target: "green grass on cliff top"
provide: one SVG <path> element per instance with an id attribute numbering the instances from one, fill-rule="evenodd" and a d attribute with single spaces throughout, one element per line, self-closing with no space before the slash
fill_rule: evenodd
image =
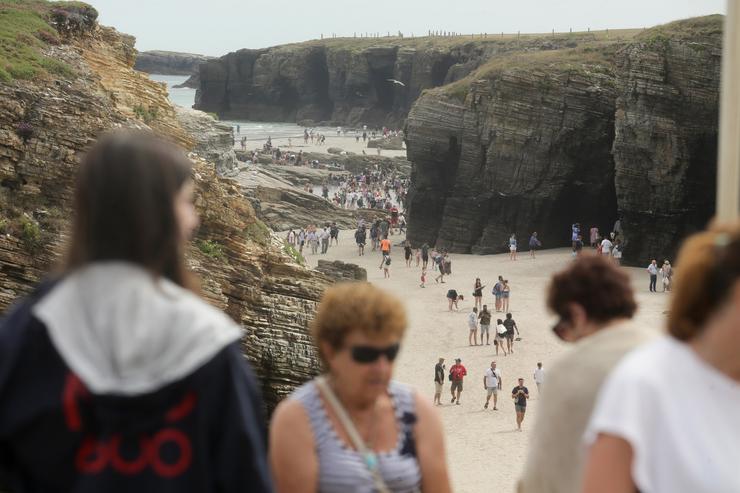
<path id="1" fill-rule="evenodd" d="M 647 29 L 611 31 L 607 37 L 605 32 L 562 34 L 573 42 L 573 47 L 550 50 L 527 49 L 513 50 L 494 58 L 463 79 L 441 87 L 428 90 L 459 101 L 464 101 L 472 83 L 481 79 L 490 79 L 503 72 L 523 69 L 532 72 L 544 70 L 551 74 L 569 72 L 588 73 L 609 72 L 614 66 L 616 51 L 630 42 L 643 42 L 649 44 L 670 39 L 683 40 L 694 40 L 717 36 L 721 37 L 723 15 L 711 15 L 677 21 Z M 524 44 L 529 40 L 541 41 L 547 38 L 542 35 L 531 35 L 517 42 Z"/>
<path id="2" fill-rule="evenodd" d="M 49 2 L 42 0 L 0 0 L 0 82 L 8 82 L 15 79 L 25 80 L 46 78 L 50 75 L 71 75 L 71 68 L 66 64 L 44 55 L 43 51 L 51 45 L 60 43 L 56 29 L 49 23 L 49 15 L 52 9 L 61 5 L 80 5 L 80 2 Z"/>

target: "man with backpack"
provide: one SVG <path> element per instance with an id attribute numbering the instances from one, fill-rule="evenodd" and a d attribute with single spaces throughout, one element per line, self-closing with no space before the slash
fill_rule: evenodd
<path id="1" fill-rule="evenodd" d="M 465 367 L 461 363 L 461 359 L 456 357 L 455 363 L 450 369 L 449 378 L 451 382 L 451 393 L 452 397 L 451 402 L 460 405 L 460 396 L 463 389 L 463 379 L 467 374 Z"/>
<path id="2" fill-rule="evenodd" d="M 437 364 L 435 366 L 435 374 L 434 378 L 435 386 L 435 391 L 433 404 L 441 405 L 441 395 L 443 387 L 444 381 L 444 369 L 445 371 L 444 358 L 440 357 Z"/>
<path id="3" fill-rule="evenodd" d="M 339 229 L 335 222 L 333 222 L 330 228 L 330 244 L 331 246 L 332 242 L 337 245 L 338 245 L 338 239 Z"/>

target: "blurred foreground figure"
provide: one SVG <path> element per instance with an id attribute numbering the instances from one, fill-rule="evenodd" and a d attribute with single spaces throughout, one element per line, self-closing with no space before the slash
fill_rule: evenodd
<path id="1" fill-rule="evenodd" d="M 734 493 L 740 490 L 740 227 L 717 227 L 690 237 L 681 249 L 668 322 L 669 335 L 636 350 L 624 358 L 611 374 L 602 389 L 584 439 L 590 445 L 583 491 L 604 493 L 640 491 L 646 493 Z"/>
<path id="2" fill-rule="evenodd" d="M 0 326 L 0 482 L 13 492 L 180 492 L 271 491 L 266 455 L 261 400 L 254 377 L 239 349 L 240 327 L 194 294 L 193 282 L 185 268 L 183 250 L 198 222 L 194 207 L 190 162 L 175 148 L 143 133 L 119 132 L 104 136 L 89 152 L 80 166 L 75 196 L 75 215 L 69 252 L 61 276 L 40 286 L 12 310 Z"/>
<path id="3" fill-rule="evenodd" d="M 441 422 L 435 411 L 425 398 L 406 386 L 391 380 L 393 367 L 406 326 L 406 316 L 401 302 L 370 284 L 348 283 L 330 288 L 325 292 L 312 328 L 314 339 L 328 373 L 305 384 L 279 405 L 272 420 L 270 432 L 270 457 L 278 491 L 282 493 L 410 492 L 448 493 L 450 489 L 446 466 Z"/>
<path id="4" fill-rule="evenodd" d="M 555 336 L 565 341 L 573 343 L 573 347 L 554 363 L 548 373 L 547 384 L 543 386 L 537 420 L 529 447 L 528 460 L 518 488 L 519 493 L 571 493 L 579 491 L 583 469 L 582 437 L 595 403 L 599 390 L 610 371 L 625 354 L 654 335 L 650 331 L 629 325 L 636 308 L 629 276 L 603 255 L 583 254 L 564 270 L 554 275 L 548 289 L 547 304 L 549 310 L 559 317 L 552 330 Z"/>

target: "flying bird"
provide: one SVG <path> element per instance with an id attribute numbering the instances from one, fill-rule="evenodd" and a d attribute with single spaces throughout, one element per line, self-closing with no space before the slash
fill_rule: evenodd
<path id="1" fill-rule="evenodd" d="M 388 81 L 393 83 L 397 85 L 404 86 L 405 88 L 405 84 L 402 82 L 395 79 L 385 79 Z"/>

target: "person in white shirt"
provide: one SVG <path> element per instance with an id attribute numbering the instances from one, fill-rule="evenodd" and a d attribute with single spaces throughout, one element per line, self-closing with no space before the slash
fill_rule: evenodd
<path id="1" fill-rule="evenodd" d="M 607 256 L 611 254 L 612 246 L 613 248 L 613 243 L 608 238 L 604 238 L 601 243 L 601 254 Z"/>
<path id="2" fill-rule="evenodd" d="M 490 368 L 487 369 L 484 375 L 483 380 L 484 389 L 487 393 L 486 401 L 484 405 L 484 409 L 488 408 L 491 397 L 493 394 L 493 410 L 497 410 L 497 401 L 498 391 L 502 389 L 501 371 L 496 368 L 496 362 L 492 360 Z"/>
<path id="3" fill-rule="evenodd" d="M 505 356 L 508 354 L 506 348 L 506 342 L 507 328 L 503 325 L 503 321 L 501 319 L 497 319 L 496 331 L 494 343 L 496 347 L 496 355 L 498 355 L 499 348 L 501 348 Z"/>
<path id="4" fill-rule="evenodd" d="M 538 395 L 541 391 L 542 384 L 544 383 L 545 376 L 545 372 L 542 366 L 542 362 L 538 362 L 537 367 L 534 371 L 533 377 L 537 387 Z"/>
<path id="5" fill-rule="evenodd" d="M 726 227 L 717 226 L 709 231 L 694 235 L 686 241 L 679 255 L 677 276 L 667 322 L 668 335 L 627 355 L 613 371 L 603 387 L 583 438 L 588 450 L 582 493 L 616 493 L 640 491 L 646 493 L 740 493 L 740 319 L 740 226 Z"/>
<path id="6" fill-rule="evenodd" d="M 469 345 L 478 345 L 477 339 L 478 325 L 478 311 L 476 307 L 474 307 L 472 312 L 468 316 L 469 338 Z"/>
<path id="7" fill-rule="evenodd" d="M 654 258 L 646 269 L 649 274 L 650 278 L 650 285 L 649 290 L 652 292 L 657 292 L 656 286 L 658 270 L 657 262 Z"/>

